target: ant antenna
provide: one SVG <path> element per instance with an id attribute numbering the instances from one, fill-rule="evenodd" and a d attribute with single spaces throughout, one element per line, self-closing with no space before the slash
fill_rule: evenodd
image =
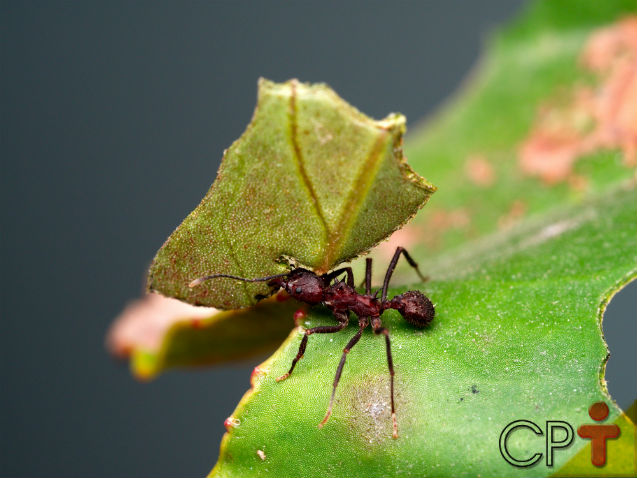
<path id="1" fill-rule="evenodd" d="M 284 273 L 265 277 L 252 279 L 244 278 L 232 275 L 224 274 L 214 274 L 198 278 L 189 283 L 189 287 L 193 288 L 208 280 L 216 278 L 229 278 L 246 282 L 261 282 L 270 280 L 275 278 L 284 277 L 289 275 L 289 273 Z"/>

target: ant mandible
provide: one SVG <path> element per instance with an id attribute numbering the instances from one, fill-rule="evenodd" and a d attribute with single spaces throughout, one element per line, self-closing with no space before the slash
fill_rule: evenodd
<path id="1" fill-rule="evenodd" d="M 346 345 L 336 372 L 330 402 L 325 416 L 319 425 L 321 429 L 331 416 L 335 394 L 348 353 L 360 339 L 364 330 L 370 323 L 375 334 L 385 336 L 387 358 L 390 375 L 391 411 L 394 438 L 398 437 L 394 395 L 394 371 L 389 332 L 382 324 L 380 317 L 386 309 L 396 309 L 411 324 L 417 327 L 425 327 L 433 320 L 435 313 L 434 306 L 427 296 L 418 291 L 408 291 L 387 301 L 387 288 L 401 253 L 423 281 L 427 280 L 419 270 L 417 264 L 403 247 L 398 247 L 387 269 L 383 284 L 381 298 L 377 297 L 380 289 L 372 296 L 371 291 L 372 259 L 366 258 L 365 294 L 360 294 L 355 290 L 353 273 L 351 267 L 345 267 L 320 275 L 302 268 L 297 268 L 287 273 L 254 279 L 250 279 L 224 274 L 213 274 L 193 280 L 188 286 L 194 287 L 209 279 L 220 278 L 228 278 L 248 282 L 267 282 L 273 293 L 283 288 L 293 298 L 311 305 L 323 304 L 332 311 L 338 325 L 332 326 L 320 326 L 306 329 L 297 354 L 293 360 L 289 371 L 275 380 L 282 381 L 291 375 L 298 361 L 303 357 L 309 336 L 315 333 L 333 333 L 343 330 L 348 324 L 350 310 L 358 316 L 359 330 Z M 346 281 L 341 281 L 337 278 L 342 274 L 346 274 Z"/>

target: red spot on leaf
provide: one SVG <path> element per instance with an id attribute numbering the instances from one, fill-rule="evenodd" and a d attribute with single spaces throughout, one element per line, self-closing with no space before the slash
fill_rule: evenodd
<path id="1" fill-rule="evenodd" d="M 299 326 L 301 322 L 307 315 L 306 311 L 303 309 L 299 309 L 294 312 L 293 316 L 294 320 L 296 326 Z"/>
<path id="2" fill-rule="evenodd" d="M 261 376 L 265 375 L 265 371 L 259 367 L 258 366 L 253 369 L 253 370 L 250 377 L 250 383 L 252 387 L 254 387 L 256 382 L 256 379 L 260 377 Z"/>
<path id="3" fill-rule="evenodd" d="M 466 159 L 465 170 L 468 177 L 474 184 L 482 187 L 486 187 L 492 185 L 495 179 L 495 176 L 493 168 L 491 164 L 484 155 L 473 155 Z"/>
<path id="4" fill-rule="evenodd" d="M 501 229 L 505 229 L 511 227 L 515 223 L 521 218 L 523 217 L 526 211 L 526 203 L 520 200 L 515 200 L 512 204 L 508 212 L 504 215 L 500 217 L 498 221 L 498 225 Z"/>
<path id="5" fill-rule="evenodd" d="M 229 432 L 234 428 L 237 426 L 236 420 L 233 416 L 229 416 L 224 422 L 224 426 L 227 432 Z"/>

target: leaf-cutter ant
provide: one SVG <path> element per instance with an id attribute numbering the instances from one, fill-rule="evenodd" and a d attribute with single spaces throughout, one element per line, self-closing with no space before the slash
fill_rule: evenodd
<path id="1" fill-rule="evenodd" d="M 398 246 L 386 272 L 380 299 L 378 297 L 381 288 L 371 295 L 372 258 L 366 259 L 365 294 L 360 294 L 355 290 L 353 273 L 351 267 L 345 267 L 320 275 L 302 268 L 297 268 L 287 273 L 254 279 L 250 279 L 224 274 L 213 274 L 193 280 L 188 286 L 194 287 L 209 279 L 220 278 L 228 278 L 248 282 L 267 282 L 273 293 L 282 289 L 297 300 L 312 305 L 323 304 L 332 311 L 338 325 L 330 326 L 320 326 L 306 329 L 297 353 L 288 372 L 276 379 L 282 381 L 291 375 L 298 361 L 303 357 L 309 336 L 315 333 L 333 333 L 343 330 L 348 324 L 350 310 L 358 316 L 359 330 L 346 345 L 336 372 L 330 402 L 324 418 L 319 425 L 321 429 L 331 416 L 335 394 L 348 353 L 359 340 L 364 330 L 370 323 L 375 334 L 385 336 L 387 358 L 390 375 L 391 411 L 394 438 L 398 437 L 394 398 L 394 372 L 389 333 L 382 325 L 380 317 L 386 309 L 396 309 L 411 324 L 417 327 L 426 327 L 433 319 L 436 312 L 430 299 L 418 291 L 408 291 L 387 301 L 387 288 L 401 253 L 423 281 L 427 280 L 420 272 L 416 263 L 404 248 Z M 346 273 L 346 280 L 342 281 L 337 278 Z"/>

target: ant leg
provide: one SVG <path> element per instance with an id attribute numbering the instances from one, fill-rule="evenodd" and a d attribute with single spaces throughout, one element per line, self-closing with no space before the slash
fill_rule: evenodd
<path id="1" fill-rule="evenodd" d="M 354 288 L 354 279 L 353 272 L 351 267 L 343 267 L 345 268 L 338 269 L 332 272 L 325 275 L 324 276 L 328 283 L 333 279 L 343 273 L 347 273 L 347 283 L 350 287 Z"/>
<path id="2" fill-rule="evenodd" d="M 336 374 L 333 385 L 333 388 L 328 408 L 325 416 L 318 426 L 321 429 L 329 419 L 331 415 L 336 389 L 340 379 L 347 355 L 353 347 L 360 339 L 364 330 L 369 323 L 369 318 L 359 318 L 359 330 L 349 342 L 343 350 L 343 352 Z"/>
<path id="3" fill-rule="evenodd" d="M 365 289 L 365 293 L 368 295 L 372 294 L 371 293 L 371 265 L 372 259 L 370 258 L 366 258 L 366 274 L 364 280 L 355 288 L 359 289 L 364 287 Z"/>
<path id="4" fill-rule="evenodd" d="M 393 365 L 393 361 L 391 351 L 391 347 L 389 335 L 389 331 L 385 328 L 381 326 L 380 318 L 373 320 L 372 326 L 376 335 L 384 334 L 385 338 L 387 358 L 390 375 L 391 410 L 393 430 L 392 437 L 394 438 L 398 438 L 398 431 L 395 411 L 394 390 L 394 377 L 395 373 Z"/>
<path id="5" fill-rule="evenodd" d="M 289 371 L 275 380 L 278 382 L 284 380 L 290 376 L 299 360 L 303 357 L 307 344 L 309 335 L 316 333 L 334 333 L 343 330 L 348 324 L 348 314 L 340 314 L 336 317 L 339 322 L 339 324 L 335 326 L 320 326 L 308 329 L 306 329 L 297 354 L 293 360 Z"/>
<path id="6" fill-rule="evenodd" d="M 382 294 L 382 301 L 385 301 L 387 297 L 387 293 L 388 285 L 397 263 L 401 253 L 405 256 L 405 258 L 411 267 L 414 268 L 418 275 L 421 280 L 425 281 L 429 279 L 421 274 L 417 264 L 409 254 L 403 247 L 397 247 L 394 255 L 388 267 L 385 277 L 383 285 Z"/>

